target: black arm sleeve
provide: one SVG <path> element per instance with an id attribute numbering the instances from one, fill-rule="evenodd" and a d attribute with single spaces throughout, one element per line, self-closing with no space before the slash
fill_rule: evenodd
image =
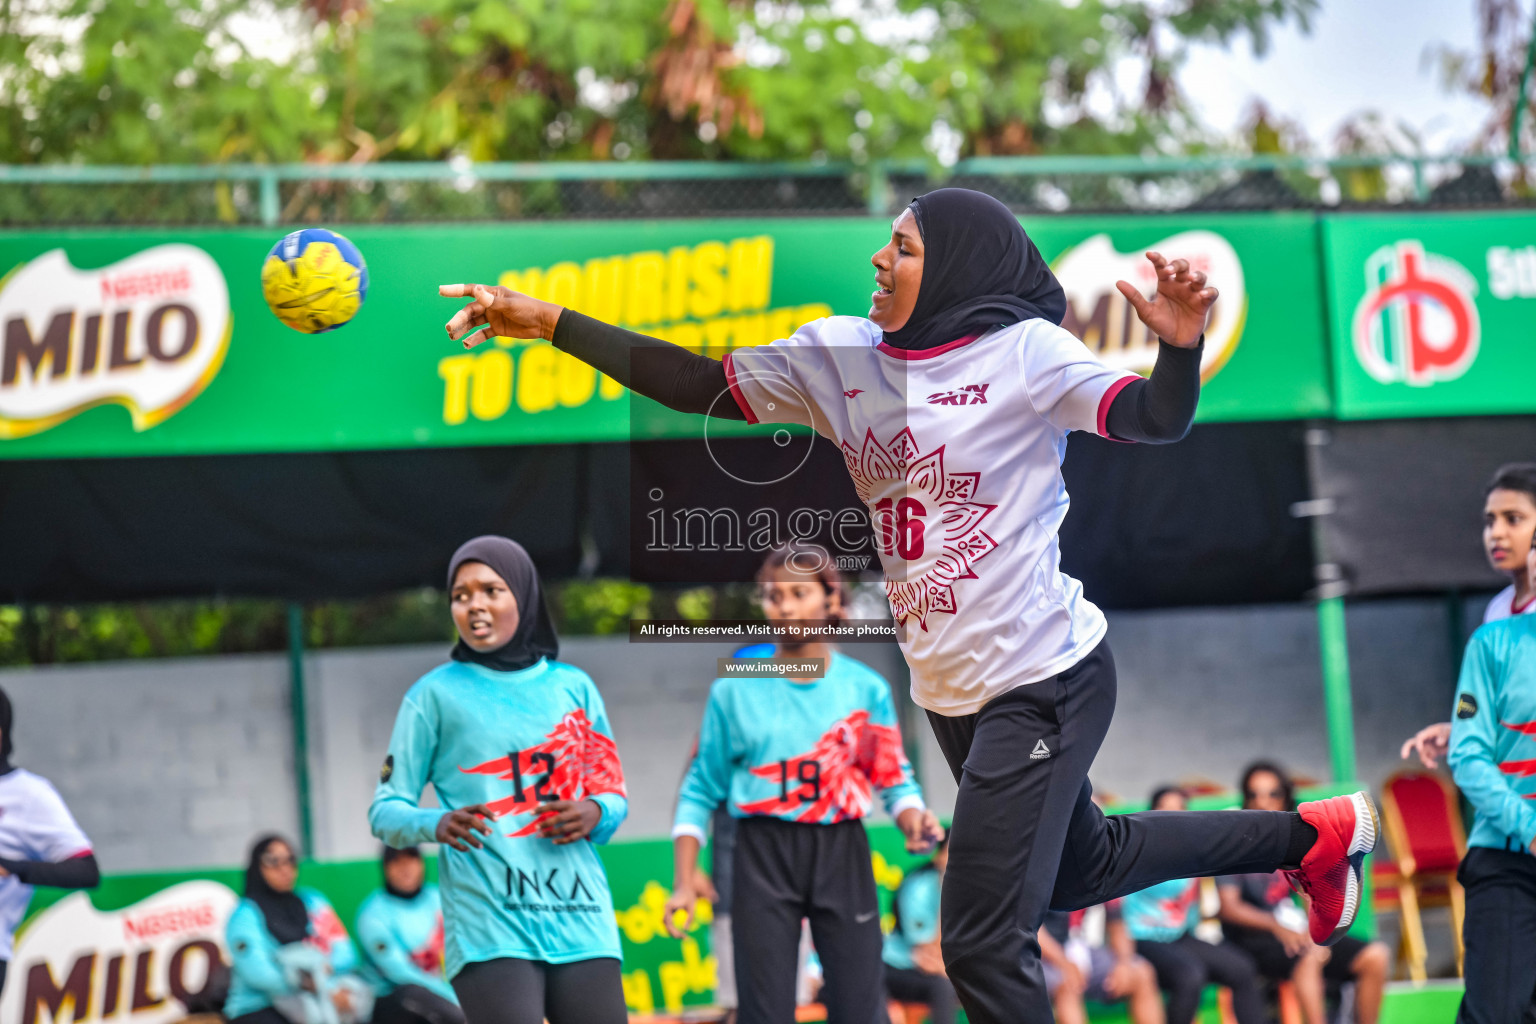
<path id="1" fill-rule="evenodd" d="M 59 862 L 23 861 L 0 859 L 0 866 L 24 884 L 71 889 L 82 889 L 95 888 L 100 882 L 100 870 L 94 854 L 86 854 Z"/>
<path id="2" fill-rule="evenodd" d="M 1184 438 L 1192 426 L 1200 391 L 1200 370 L 1204 336 L 1194 349 L 1185 349 L 1159 341 L 1159 350 L 1152 374 L 1146 380 L 1134 380 L 1119 392 L 1111 403 L 1105 420 L 1110 436 L 1120 440 L 1159 444 L 1175 442 Z"/>
<path id="3" fill-rule="evenodd" d="M 663 340 L 629 331 L 566 309 L 561 313 L 552 337 L 553 346 L 585 362 L 638 393 L 677 411 L 711 415 L 719 418 L 745 421 L 746 417 L 734 399 L 725 393 L 730 390 L 722 362 L 690 351 Z"/>

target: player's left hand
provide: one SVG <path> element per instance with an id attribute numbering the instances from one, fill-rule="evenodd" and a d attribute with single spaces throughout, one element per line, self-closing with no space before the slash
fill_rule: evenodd
<path id="1" fill-rule="evenodd" d="M 538 818 L 538 834 L 558 845 L 565 845 L 587 838 L 601 819 L 602 809 L 594 800 L 587 799 L 580 801 L 554 801 L 540 805 L 534 810 Z"/>
<path id="2" fill-rule="evenodd" d="M 1134 285 L 1121 279 L 1115 285 L 1135 310 L 1138 317 L 1157 337 L 1171 345 L 1183 348 L 1196 348 L 1203 336 L 1210 310 L 1218 298 L 1217 288 L 1207 286 L 1206 274 L 1192 270 L 1185 259 L 1166 260 L 1158 251 L 1145 254 L 1156 270 L 1157 288 L 1154 297 L 1148 301 Z"/>
<path id="3" fill-rule="evenodd" d="M 929 852 L 944 838 L 945 832 L 932 810 L 909 807 L 901 812 L 897 819 L 897 824 L 906 839 L 906 848 L 909 853 L 922 854 Z"/>

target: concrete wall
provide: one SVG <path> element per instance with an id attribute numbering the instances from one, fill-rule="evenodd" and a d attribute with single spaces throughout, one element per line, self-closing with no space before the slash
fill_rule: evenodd
<path id="1" fill-rule="evenodd" d="M 250 839 L 264 828 L 298 832 L 286 659 L 279 655 L 0 671 L 0 683 L 16 703 L 18 762 L 54 781 L 93 840 L 108 871 L 123 871 L 228 864 L 242 861 Z M 1100 790 L 1138 800 L 1159 782 L 1205 777 L 1230 786 L 1243 765 L 1257 757 L 1270 757 L 1319 780 L 1330 776 L 1314 615 L 1310 608 L 1285 606 L 1113 614 L 1109 634 L 1120 678 L 1117 714 L 1092 776 Z M 306 659 L 311 787 L 316 855 L 325 858 L 369 856 L 376 848 L 364 818 L 401 696 L 413 681 L 445 656 L 442 645 L 317 652 Z M 729 646 L 633 644 L 620 640 L 570 638 L 562 644 L 562 657 L 589 672 L 603 690 L 627 772 L 632 814 L 620 837 L 663 836 L 669 829 L 673 796 L 700 719 L 713 663 Z M 1443 600 L 1407 600 L 1351 605 L 1349 617 L 1359 775 L 1374 785 L 1396 768 L 1400 741 L 1420 726 L 1448 714 L 1459 652 L 1452 640 L 1452 614 Z M 944 813 L 952 809 L 954 785 L 921 715 L 908 705 L 905 721 L 919 741 L 924 780 L 932 803 Z M 895 680 L 903 704 L 906 673 L 893 646 L 854 645 L 847 650 Z M 1474 623 L 1483 602 L 1469 600 L 1464 618 Z"/>
<path id="2" fill-rule="evenodd" d="M 54 666 L 0 673 L 0 683 L 14 704 L 16 762 L 52 780 L 93 842 L 105 870 L 117 872 L 243 862 L 251 839 L 260 829 L 275 828 L 293 834 L 297 821 L 286 659 L 280 656 L 233 656 L 79 666 Z"/>

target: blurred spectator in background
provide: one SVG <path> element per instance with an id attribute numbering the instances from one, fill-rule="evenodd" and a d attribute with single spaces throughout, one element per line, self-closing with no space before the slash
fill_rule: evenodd
<path id="1" fill-rule="evenodd" d="M 1165 1014 L 1155 972 L 1150 963 L 1135 954 L 1135 945 L 1123 921 L 1120 900 L 1105 905 L 1070 913 L 1058 911 L 1049 912 L 1039 934 L 1046 985 L 1051 996 L 1058 1024 L 1087 1024 L 1087 1001 L 1108 1005 L 1125 1001 L 1131 1024 L 1164 1024 Z"/>
<path id="2" fill-rule="evenodd" d="M 947 838 L 940 841 L 931 860 L 907 873 L 898 887 L 892 904 L 893 928 L 885 937 L 882 956 L 885 966 L 885 986 L 890 997 L 904 1003 L 922 1004 L 928 1007 L 930 1024 L 954 1024 L 958 1006 L 956 993 L 946 975 L 939 944 L 939 915 L 941 886 L 948 859 Z"/>
<path id="3" fill-rule="evenodd" d="M 1265 1024 L 1267 1019 L 1256 967 L 1251 957 L 1229 942 L 1210 944 L 1193 934 L 1200 921 L 1200 880 L 1188 879 L 1161 883 L 1123 898 L 1123 916 L 1130 934 L 1136 943 L 1136 952 L 1154 966 L 1160 987 L 1167 993 L 1167 1024 L 1191 1024 L 1199 1008 L 1203 989 L 1208 984 L 1226 985 L 1232 992 L 1233 1012 L 1239 1024 Z M 1179 812 L 1187 810 L 1187 800 L 1181 790 L 1165 786 L 1153 791 L 1150 810 Z"/>
<path id="4" fill-rule="evenodd" d="M 1455 781 L 1476 811 L 1467 851 L 1456 876 L 1465 889 L 1465 993 L 1457 1020 L 1463 1024 L 1496 1024 L 1532 1020 L 1536 972 L 1536 796 L 1536 616 L 1524 615 L 1486 624 L 1474 633 L 1464 654 L 1455 705 L 1448 761 Z M 1536 552 L 1527 553 L 1528 586 L 1536 586 Z"/>
<path id="5" fill-rule="evenodd" d="M 1495 570 L 1511 577 L 1511 583 L 1492 598 L 1484 610 L 1483 624 L 1521 615 L 1536 613 L 1536 587 L 1531 586 L 1525 568 L 1536 534 L 1536 463 L 1512 463 L 1498 468 L 1485 491 L 1483 544 L 1491 565 Z M 1451 733 L 1451 722 L 1429 725 L 1404 743 L 1401 754 L 1405 759 L 1416 752 L 1425 768 L 1434 769 L 1446 755 Z"/>
<path id="6" fill-rule="evenodd" d="M 97 887 L 101 875 L 90 842 L 49 780 L 12 765 L 13 739 L 13 708 L 7 695 L 0 689 L 0 991 L 4 986 L 7 969 L 13 952 L 13 932 L 26 912 L 35 885 L 75 889 Z"/>
<path id="7" fill-rule="evenodd" d="M 314 890 L 297 888 L 298 866 L 292 845 L 278 835 L 266 835 L 254 844 L 246 872 L 244 897 L 232 913 L 226 928 L 226 943 L 232 958 L 231 985 L 224 1012 L 232 1024 L 359 1024 L 369 1020 L 373 999 L 372 989 L 352 974 L 358 959 L 344 927 L 326 898 Z"/>
<path id="8" fill-rule="evenodd" d="M 1355 982 L 1355 1017 L 1359 1024 L 1377 1024 L 1390 964 L 1390 952 L 1383 943 L 1362 941 L 1347 935 L 1331 947 L 1318 947 L 1310 940 L 1306 912 L 1293 900 L 1291 887 L 1282 872 L 1266 873 L 1224 876 L 1218 880 L 1223 930 L 1228 940 L 1250 954 L 1262 975 L 1273 981 L 1292 981 L 1306 1024 L 1326 1024 L 1325 989 Z M 1295 809 L 1294 784 L 1284 771 L 1270 762 L 1255 762 L 1244 771 L 1239 785 L 1245 810 L 1291 811 Z"/>
<path id="9" fill-rule="evenodd" d="M 372 1024 L 465 1024 L 454 992 L 443 974 L 444 927 L 437 885 L 425 884 L 425 865 L 418 847 L 399 849 L 385 846 L 382 857 L 384 887 L 369 896 L 358 911 L 357 936 L 363 951 L 362 977 L 372 985 L 376 998 Z"/>

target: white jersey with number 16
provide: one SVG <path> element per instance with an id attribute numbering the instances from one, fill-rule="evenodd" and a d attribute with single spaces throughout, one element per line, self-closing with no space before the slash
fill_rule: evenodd
<path id="1" fill-rule="evenodd" d="M 1105 432 L 1105 417 L 1113 396 L 1136 376 L 1104 366 L 1075 336 L 1040 318 L 918 352 L 885 345 L 879 327 L 860 317 L 832 317 L 808 323 L 790 338 L 729 353 L 724 362 L 733 395 L 750 421 L 807 424 L 840 447 L 855 486 L 872 519 L 887 592 L 912 672 L 912 697 L 920 706 L 949 717 L 970 714 L 1004 691 L 1051 677 L 1081 660 L 1105 636 L 1103 615 L 1059 567 L 1058 532 L 1069 505 L 1060 469 L 1069 430 Z"/>

